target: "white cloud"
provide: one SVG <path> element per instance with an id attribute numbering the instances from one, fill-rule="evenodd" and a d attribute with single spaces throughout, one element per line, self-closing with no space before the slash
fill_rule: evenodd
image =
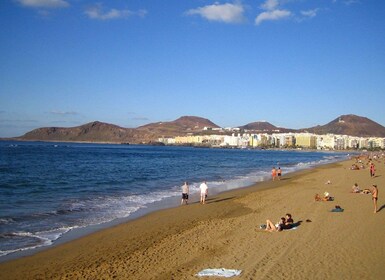
<path id="1" fill-rule="evenodd" d="M 36 8 L 64 8 L 69 6 L 69 4 L 67 1 L 61 0 L 15 0 L 23 6 L 27 7 Z"/>
<path id="2" fill-rule="evenodd" d="M 261 5 L 261 8 L 269 11 L 273 10 L 277 8 L 279 4 L 278 0 L 266 0 L 266 2 Z"/>
<path id="3" fill-rule="evenodd" d="M 301 14 L 305 17 L 312 18 L 316 16 L 319 9 L 312 9 L 314 10 L 301 11 Z"/>
<path id="4" fill-rule="evenodd" d="M 346 0 L 348 1 L 344 1 L 345 5 L 349 5 L 348 6 L 353 4 L 357 4 L 361 2 L 358 0 Z"/>
<path id="5" fill-rule="evenodd" d="M 110 20 L 115 19 L 126 18 L 132 16 L 137 16 L 144 17 L 147 13 L 147 11 L 145 10 L 132 11 L 127 9 L 117 10 L 119 9 L 111 9 L 108 11 L 104 11 L 102 6 L 101 4 L 97 4 L 95 5 L 90 7 L 85 10 L 85 14 L 90 18 L 92 19 L 103 20 Z"/>
<path id="6" fill-rule="evenodd" d="M 73 111 L 51 111 L 48 113 L 55 115 L 78 115 L 78 113 Z"/>
<path id="7" fill-rule="evenodd" d="M 244 18 L 243 13 L 244 15 L 244 7 L 240 4 L 234 4 L 228 3 L 224 4 L 220 4 L 217 2 L 212 5 L 209 5 L 195 9 L 192 9 L 186 12 L 187 15 L 199 15 L 204 18 L 211 21 L 218 21 L 228 23 L 237 23 L 242 22 Z"/>
<path id="8" fill-rule="evenodd" d="M 264 21 L 269 21 L 285 19 L 291 16 L 292 14 L 290 11 L 286 10 L 281 10 L 277 9 L 275 10 L 263 12 L 257 16 L 255 20 L 255 24 L 258 25 Z"/>

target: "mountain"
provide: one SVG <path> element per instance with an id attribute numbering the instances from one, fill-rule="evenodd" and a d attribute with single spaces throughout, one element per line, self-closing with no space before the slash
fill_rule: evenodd
<path id="1" fill-rule="evenodd" d="M 127 142 L 135 138 L 140 138 L 144 136 L 133 129 L 129 129 L 106 123 L 96 121 L 80 126 L 67 128 L 59 127 L 55 127 L 39 128 L 31 131 L 20 137 L 18 139 L 25 140 L 59 141 L 72 141 L 76 142 L 80 141 L 93 142 Z"/>
<path id="2" fill-rule="evenodd" d="M 174 121 L 166 122 L 160 122 L 148 124 L 137 128 L 136 130 L 143 132 L 150 133 L 158 136 L 159 137 L 170 137 L 174 136 L 183 135 L 187 133 L 194 133 L 201 132 L 205 127 L 218 128 L 220 127 L 209 120 L 204 118 L 193 116 L 183 116 Z"/>
<path id="3" fill-rule="evenodd" d="M 238 127 L 245 130 L 256 132 L 267 133 L 281 133 L 285 132 L 294 131 L 289 129 L 277 127 L 268 122 L 264 121 L 257 121 L 259 122 L 254 122 Z"/>
<path id="4" fill-rule="evenodd" d="M 330 133 L 335 134 L 348 135 L 362 137 L 368 137 L 372 136 L 379 137 L 385 137 L 385 127 L 365 117 L 349 114 L 351 115 L 342 115 L 325 125 L 305 129 L 301 129 L 301 131 L 306 131 L 317 134 L 325 134 Z"/>

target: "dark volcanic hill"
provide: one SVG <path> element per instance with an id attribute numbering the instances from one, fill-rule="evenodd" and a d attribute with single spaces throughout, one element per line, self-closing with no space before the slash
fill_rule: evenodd
<path id="1" fill-rule="evenodd" d="M 243 126 L 240 126 L 241 129 L 244 129 L 249 131 L 267 133 L 277 133 L 281 132 L 281 133 L 285 132 L 294 131 L 289 129 L 277 127 L 268 122 L 264 121 L 259 121 L 257 122 L 253 122 Z"/>
<path id="2" fill-rule="evenodd" d="M 157 137 L 170 137 L 174 136 L 183 135 L 187 133 L 192 133 L 201 132 L 204 127 L 218 128 L 220 127 L 209 120 L 204 118 L 192 116 L 183 116 L 176 120 L 168 122 L 160 122 L 148 124 L 137 128 L 136 130 L 157 135 Z"/>
<path id="3" fill-rule="evenodd" d="M 56 141 L 72 141 L 76 142 L 80 141 L 91 142 L 108 142 L 123 143 L 142 138 L 143 134 L 132 129 L 123 128 L 118 126 L 106 123 L 96 121 L 80 126 L 67 128 L 59 127 L 55 127 L 39 128 L 31 131 L 20 137 L 18 139 L 27 140 Z"/>
<path id="4" fill-rule="evenodd" d="M 378 137 L 385 137 L 385 127 L 365 117 L 362 117 L 350 114 L 351 115 L 343 115 L 323 126 L 318 126 L 306 129 L 301 129 L 301 131 L 306 131 L 317 134 L 325 134 L 329 133 L 362 137 L 371 137 L 369 136 Z"/>

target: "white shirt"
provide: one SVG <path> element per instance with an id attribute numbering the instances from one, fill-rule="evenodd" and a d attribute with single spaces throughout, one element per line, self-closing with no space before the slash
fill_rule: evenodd
<path id="1" fill-rule="evenodd" d="M 206 194 L 208 189 L 208 187 L 206 183 L 202 183 L 200 186 L 201 194 Z"/>

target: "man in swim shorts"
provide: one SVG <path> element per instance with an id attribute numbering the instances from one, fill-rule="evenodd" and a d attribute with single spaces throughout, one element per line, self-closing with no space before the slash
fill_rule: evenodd
<path id="1" fill-rule="evenodd" d="M 182 187 L 182 195 L 181 206 L 184 202 L 187 205 L 188 204 L 189 190 L 188 182 L 185 182 L 183 186 Z"/>
<path id="2" fill-rule="evenodd" d="M 372 198 L 374 206 L 374 213 L 377 213 L 377 206 L 378 194 L 378 190 L 377 185 L 373 185 L 373 187 L 371 191 L 372 195 Z"/>
<path id="3" fill-rule="evenodd" d="M 278 178 L 277 176 L 278 180 L 281 180 L 282 172 L 281 168 L 279 167 L 278 166 L 277 174 Z"/>

